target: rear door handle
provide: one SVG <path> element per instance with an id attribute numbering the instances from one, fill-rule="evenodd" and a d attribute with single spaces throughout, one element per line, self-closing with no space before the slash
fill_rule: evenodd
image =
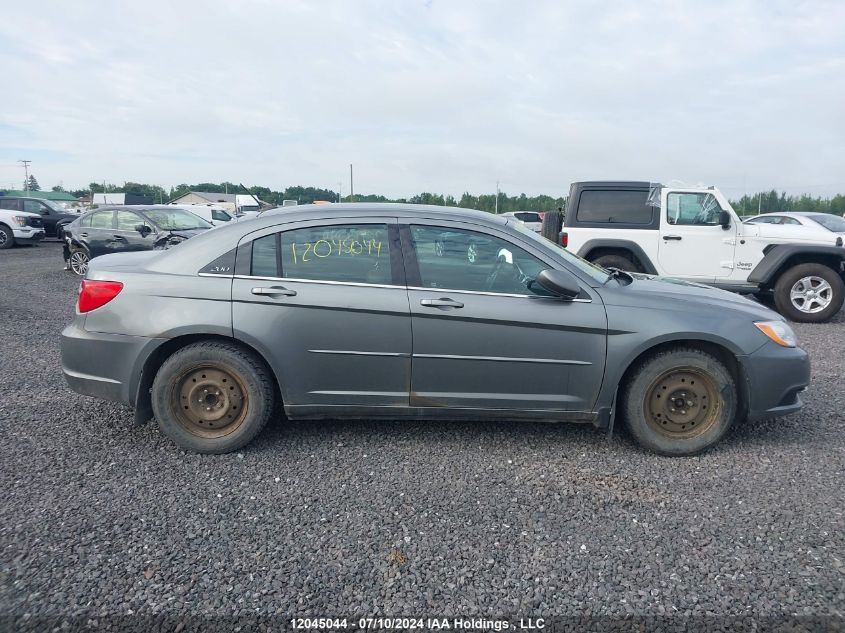
<path id="1" fill-rule="evenodd" d="M 676 235 L 664 235 L 663 238 L 664 241 L 673 240 L 678 241 L 682 240 L 682 236 Z"/>
<path id="2" fill-rule="evenodd" d="M 420 305 L 427 307 L 440 307 L 463 308 L 464 304 L 449 298 L 441 298 L 439 299 L 424 299 L 420 301 Z"/>
<path id="3" fill-rule="evenodd" d="M 81 232 L 80 237 L 87 237 L 88 235 L 87 231 L 86 233 L 82 233 Z"/>
<path id="4" fill-rule="evenodd" d="M 298 292 L 279 286 L 274 286 L 270 287 L 254 287 L 251 291 L 253 295 L 276 297 L 277 296 L 296 296 Z"/>

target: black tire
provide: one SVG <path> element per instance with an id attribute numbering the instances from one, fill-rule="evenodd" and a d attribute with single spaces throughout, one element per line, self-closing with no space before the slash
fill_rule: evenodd
<path id="1" fill-rule="evenodd" d="M 80 276 L 85 276 L 90 262 L 90 254 L 85 247 L 72 247 L 70 250 L 70 254 L 68 262 L 71 271 Z"/>
<path id="2" fill-rule="evenodd" d="M 558 243 L 559 236 L 562 228 L 563 220 L 563 214 L 558 210 L 553 210 L 545 213 L 542 224 L 541 235 L 553 242 Z"/>
<path id="3" fill-rule="evenodd" d="M 839 312 L 845 299 L 845 284 L 838 272 L 827 266 L 815 263 L 798 264 L 784 272 L 778 279 L 774 288 L 774 302 L 778 312 L 790 320 L 798 322 L 818 323 L 827 321 Z M 810 292 L 820 291 L 816 297 L 805 295 L 803 299 L 797 297 L 793 300 L 793 291 L 798 292 L 803 288 Z M 816 280 L 820 282 L 815 286 Z"/>
<path id="4" fill-rule="evenodd" d="M 642 272 L 635 263 L 623 255 L 607 254 L 590 260 L 594 263 L 605 268 L 616 268 L 624 271 L 633 272 Z"/>
<path id="5" fill-rule="evenodd" d="M 219 454 L 234 451 L 246 445 L 260 433 L 271 417 L 277 399 L 275 385 L 265 364 L 253 354 L 231 343 L 208 341 L 188 345 L 167 358 L 155 376 L 151 393 L 152 407 L 161 431 L 181 448 L 199 453 Z M 185 404 L 186 399 L 197 394 L 204 399 L 199 406 Z M 197 409 L 204 409 L 207 403 L 209 413 L 197 413 Z M 208 394 L 208 389 L 223 389 L 215 394 Z M 214 401 L 209 400 L 210 395 L 214 395 Z M 236 394 L 230 398 L 229 393 Z"/>
<path id="6" fill-rule="evenodd" d="M 4 225 L 0 225 L 0 250 L 5 249 L 11 248 L 15 245 L 14 235 L 12 231 L 8 226 Z"/>
<path id="7" fill-rule="evenodd" d="M 665 456 L 689 456 L 705 451 L 722 439 L 736 419 L 738 403 L 736 384 L 728 369 L 715 357 L 696 349 L 679 348 L 654 354 L 641 363 L 623 386 L 620 399 L 620 411 L 633 438 L 645 449 Z"/>

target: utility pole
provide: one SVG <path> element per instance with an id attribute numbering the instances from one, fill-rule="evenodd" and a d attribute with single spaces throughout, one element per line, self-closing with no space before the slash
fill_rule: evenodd
<path id="1" fill-rule="evenodd" d="M 28 192 L 29 190 L 29 178 L 28 167 L 32 161 L 30 160 L 19 160 L 16 162 L 22 163 L 25 169 L 25 173 L 24 190 Z"/>
<path id="2" fill-rule="evenodd" d="M 339 204 L 342 200 L 342 182 L 338 182 L 338 196 L 337 201 Z"/>
<path id="3" fill-rule="evenodd" d="M 762 194 L 760 193 L 758 193 L 758 215 L 762 214 L 761 213 L 761 204 Z"/>
<path id="4" fill-rule="evenodd" d="M 496 189 L 495 210 L 495 214 L 498 214 L 498 210 L 499 192 L 499 181 L 497 181 L 496 184 Z"/>
<path id="5" fill-rule="evenodd" d="M 353 167 L 351 163 L 350 166 L 350 202 L 354 202 L 354 195 L 353 174 Z"/>

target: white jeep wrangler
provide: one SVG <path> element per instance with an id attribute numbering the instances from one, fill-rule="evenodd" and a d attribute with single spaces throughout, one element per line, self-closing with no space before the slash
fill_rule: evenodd
<path id="1" fill-rule="evenodd" d="M 586 259 L 606 267 L 683 279 L 757 296 L 763 302 L 772 302 L 780 313 L 793 321 L 820 322 L 828 320 L 839 311 L 845 298 L 843 275 L 845 256 L 842 237 L 830 231 L 795 231 L 786 226 L 767 224 L 744 224 L 721 192 L 714 188 L 672 188 L 646 182 L 575 182 L 571 187 L 565 212 L 555 211 L 547 213 L 544 219 L 543 236 L 556 241 Z"/>

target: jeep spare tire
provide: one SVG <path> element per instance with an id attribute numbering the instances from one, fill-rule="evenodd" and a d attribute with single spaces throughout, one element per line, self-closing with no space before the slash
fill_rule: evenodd
<path id="1" fill-rule="evenodd" d="M 559 234 L 562 228 L 563 220 L 563 215 L 560 210 L 553 210 L 545 213 L 542 224 L 541 231 L 541 235 L 553 242 L 558 243 Z"/>

